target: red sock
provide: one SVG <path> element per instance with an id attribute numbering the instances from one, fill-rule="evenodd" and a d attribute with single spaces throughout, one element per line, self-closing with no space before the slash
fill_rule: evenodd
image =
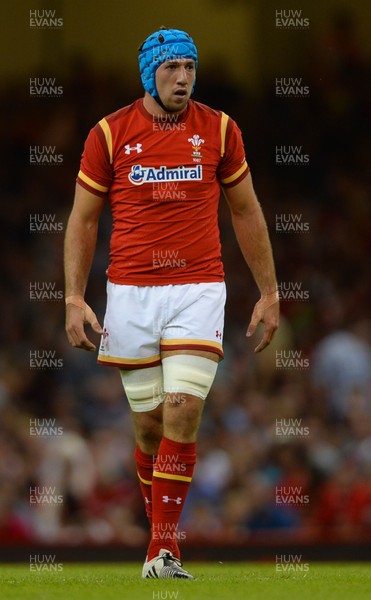
<path id="1" fill-rule="evenodd" d="M 152 529 L 152 481 L 154 464 L 157 456 L 147 454 L 142 451 L 138 445 L 136 445 L 134 456 L 136 463 L 137 473 L 142 494 L 145 505 L 146 514 Z M 173 539 L 172 552 L 175 557 L 180 558 L 180 552 L 176 538 Z"/>
<path id="2" fill-rule="evenodd" d="M 145 508 L 148 519 L 152 526 L 152 480 L 154 461 L 155 459 L 153 455 L 150 455 L 143 452 L 137 444 L 134 455 L 137 468 L 137 473 L 144 502 L 145 502 Z"/>
<path id="3" fill-rule="evenodd" d="M 168 549 L 175 554 L 174 549 L 176 542 L 177 527 L 191 481 L 196 460 L 196 443 L 182 443 L 173 441 L 163 436 L 159 449 L 153 473 L 152 488 L 152 536 L 148 551 L 148 561 L 157 556 L 162 548 Z"/>

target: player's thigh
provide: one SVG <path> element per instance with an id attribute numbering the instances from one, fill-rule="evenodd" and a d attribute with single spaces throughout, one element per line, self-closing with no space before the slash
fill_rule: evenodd
<path id="1" fill-rule="evenodd" d="M 214 352 L 202 350 L 166 350 L 161 353 L 163 380 L 164 403 L 175 406 L 185 404 L 184 398 L 188 396 L 198 398 L 201 411 L 203 403 L 209 392 L 215 377 L 220 356 Z"/>

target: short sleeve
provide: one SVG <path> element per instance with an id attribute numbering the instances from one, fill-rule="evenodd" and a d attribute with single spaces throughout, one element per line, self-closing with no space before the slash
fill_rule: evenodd
<path id="1" fill-rule="evenodd" d="M 109 189 L 112 181 L 112 168 L 110 161 L 109 153 L 105 136 L 100 124 L 98 124 L 90 131 L 85 143 L 80 164 L 80 170 L 78 174 L 77 181 L 80 185 L 92 193 L 99 196 L 105 196 Z"/>
<path id="2" fill-rule="evenodd" d="M 226 125 L 225 136 L 225 142 L 222 141 L 222 147 L 224 151 L 219 164 L 217 173 L 219 181 L 223 187 L 231 187 L 235 185 L 248 175 L 249 171 L 249 167 L 246 161 L 245 151 L 241 132 L 234 120 L 229 117 Z"/>

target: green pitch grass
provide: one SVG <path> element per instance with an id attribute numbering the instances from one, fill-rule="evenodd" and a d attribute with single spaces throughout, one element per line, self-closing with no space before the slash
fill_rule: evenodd
<path id="1" fill-rule="evenodd" d="M 371 600 L 371 565 L 346 563 L 342 564 L 328 564 L 308 563 L 308 569 L 304 572 L 292 572 L 288 573 L 276 572 L 275 564 L 237 563 L 211 564 L 197 563 L 184 565 L 198 578 L 193 581 L 144 580 L 140 579 L 141 565 L 121 564 L 64 564 L 59 572 L 30 572 L 29 566 L 10 565 L 0 565 L 0 600 L 199 600 L 350 600 Z"/>

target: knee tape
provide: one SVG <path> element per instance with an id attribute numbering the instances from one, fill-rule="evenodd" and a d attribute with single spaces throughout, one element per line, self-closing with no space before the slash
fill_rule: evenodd
<path id="1" fill-rule="evenodd" d="M 120 374 L 127 398 L 131 408 L 135 412 L 147 412 L 152 410 L 162 403 L 164 398 L 163 389 L 162 366 L 156 366 L 143 369 L 124 370 L 120 370 Z"/>
<path id="2" fill-rule="evenodd" d="M 194 395 L 204 400 L 208 394 L 216 374 L 218 363 L 207 358 L 195 355 L 181 354 L 166 357 L 162 360 L 162 364 L 164 388 L 164 393 L 181 393 Z"/>

